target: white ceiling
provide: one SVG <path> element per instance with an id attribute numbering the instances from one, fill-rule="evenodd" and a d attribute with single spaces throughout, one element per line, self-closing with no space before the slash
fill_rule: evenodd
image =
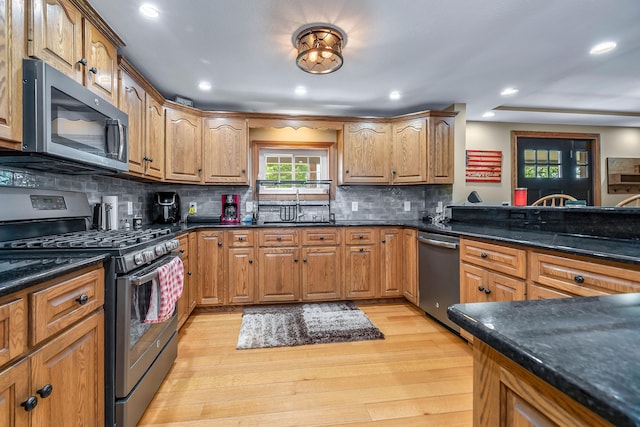
<path id="1" fill-rule="evenodd" d="M 640 127 L 640 0 L 333 0 L 311 1 L 277 0 L 147 0 L 161 12 L 155 21 L 141 16 L 137 9 L 145 0 L 89 0 L 92 5 L 127 44 L 121 51 L 168 100 L 178 95 L 193 100 L 199 109 L 292 114 L 385 116 L 446 107 L 454 103 L 467 104 L 467 119 L 515 122 L 584 124 Z M 303 25 L 313 23 L 331 23 L 347 33 L 343 68 L 329 75 L 309 75 L 295 65 L 296 52 L 292 43 L 292 34 Z M 608 39 L 617 42 L 616 50 L 599 56 L 589 55 L 590 47 Z M 515 96 L 503 97 L 499 92 L 512 85 L 520 90 Z M 197 86 L 203 80 L 211 82 L 213 90 L 203 93 Z M 491 119 L 482 118 L 483 112 L 502 107 Z M 293 90 L 300 85 L 307 87 L 306 96 L 296 95 Z M 387 96 L 396 89 L 403 97 L 395 102 Z"/>

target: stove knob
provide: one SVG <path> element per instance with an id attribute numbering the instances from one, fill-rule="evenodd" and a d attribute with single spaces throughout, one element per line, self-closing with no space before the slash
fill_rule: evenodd
<path id="1" fill-rule="evenodd" d="M 153 251 L 149 250 L 148 251 L 144 251 L 144 257 L 146 262 L 150 262 L 150 261 L 154 260 L 155 257 Z"/>
<path id="2" fill-rule="evenodd" d="M 162 245 L 158 245 L 155 247 L 155 251 L 156 255 L 160 256 L 164 254 L 165 252 L 165 247 Z"/>
<path id="3" fill-rule="evenodd" d="M 134 262 L 136 265 L 140 265 L 144 263 L 144 257 L 142 253 L 138 253 L 134 255 Z"/>
<path id="4" fill-rule="evenodd" d="M 167 251 L 170 251 L 174 249 L 173 241 L 168 241 L 166 242 L 165 243 L 165 247 Z"/>

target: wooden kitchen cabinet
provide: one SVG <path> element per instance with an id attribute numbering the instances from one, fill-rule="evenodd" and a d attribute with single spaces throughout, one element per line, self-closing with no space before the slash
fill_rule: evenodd
<path id="1" fill-rule="evenodd" d="M 345 269 L 343 282 L 345 287 L 345 298 L 375 298 L 379 294 L 380 278 L 379 251 L 378 229 L 365 227 L 349 227 L 345 232 Z"/>
<path id="2" fill-rule="evenodd" d="M 301 275 L 302 299 L 306 301 L 333 300 L 342 298 L 341 286 L 342 280 L 342 264 L 343 258 L 341 242 L 342 238 L 341 230 L 337 228 L 309 228 L 302 230 L 302 258 Z"/>
<path id="3" fill-rule="evenodd" d="M 9 427 L 28 427 L 30 424 L 30 412 L 25 411 L 21 404 L 34 394 L 30 394 L 30 368 L 29 359 L 23 359 L 23 360 L 0 372 L 0 424 Z"/>
<path id="4" fill-rule="evenodd" d="M 226 261 L 227 269 L 225 279 L 227 286 L 227 304 L 252 304 L 256 302 L 255 292 L 256 284 L 256 259 L 254 246 L 255 238 L 255 234 L 253 230 L 247 229 L 240 229 L 226 231 L 226 239 L 227 243 L 226 256 Z"/>
<path id="5" fill-rule="evenodd" d="M 248 162 L 248 153 L 249 147 L 247 123 L 245 119 L 216 118 L 208 117 L 203 119 L 203 135 L 202 144 L 203 154 L 204 184 L 226 184 L 249 185 Z"/>
<path id="6" fill-rule="evenodd" d="M 128 114 L 128 128 L 129 174 L 162 180 L 164 176 L 164 109 L 161 102 L 156 99 L 162 99 L 126 59 L 120 58 L 119 108 Z M 153 97 L 149 92 L 154 91 Z"/>
<path id="7" fill-rule="evenodd" d="M 6 0 L 0 3 L 0 20 L 4 25 L 4 31 L 0 31 L 0 81 L 0 147 L 20 150 L 22 138 L 22 59 L 24 55 L 25 37 L 25 30 L 24 21 L 25 17 L 24 0 Z"/>
<path id="8" fill-rule="evenodd" d="M 206 230 L 204 231 L 198 231 L 197 260 L 198 258 L 197 280 L 199 293 L 198 304 L 205 306 L 223 305 L 225 300 L 223 295 L 224 291 L 223 283 L 224 277 L 224 245 L 223 241 L 224 231 L 216 231 Z"/>
<path id="9" fill-rule="evenodd" d="M 265 302 L 299 301 L 300 297 L 300 249 L 298 245 L 298 231 L 294 229 L 275 228 L 277 229 L 262 229 L 258 231 L 258 265 L 257 272 L 258 294 L 258 301 Z"/>
<path id="10" fill-rule="evenodd" d="M 393 184 L 425 183 L 427 179 L 427 119 L 421 118 L 401 122 L 393 124 L 392 153 L 392 173 L 391 178 Z"/>
<path id="11" fill-rule="evenodd" d="M 389 158 L 390 154 L 391 125 L 386 123 L 357 122 L 344 124 L 342 158 L 342 183 L 347 184 L 356 184 L 360 183 L 373 184 L 388 184 L 390 180 Z"/>
<path id="12" fill-rule="evenodd" d="M 202 150 L 201 129 L 201 119 L 195 110 L 173 104 L 165 109 L 165 178 L 169 181 L 201 183 L 202 167 L 201 155 Z"/>
<path id="13" fill-rule="evenodd" d="M 382 297 L 399 297 L 403 295 L 403 289 L 402 285 L 403 279 L 403 237 L 401 228 L 391 227 L 382 227 L 380 231 L 380 288 L 377 296 Z"/>
<path id="14" fill-rule="evenodd" d="M 82 10 L 78 7 L 81 3 L 64 0 L 30 0 L 28 11 L 28 28 L 29 34 L 28 55 L 45 61 L 114 105 L 117 105 L 117 48 L 124 44 L 95 13 L 90 13 L 90 9 L 85 5 Z"/>
<path id="15" fill-rule="evenodd" d="M 454 184 L 454 119 L 451 115 L 441 116 L 433 112 L 427 119 L 427 145 L 428 149 L 427 158 L 427 184 Z"/>
<path id="16" fill-rule="evenodd" d="M 413 229 L 403 229 L 402 237 L 403 239 L 402 276 L 403 280 L 403 284 L 402 288 L 404 297 L 410 302 L 418 307 L 419 301 L 418 276 L 418 251 L 417 230 Z"/>
<path id="17" fill-rule="evenodd" d="M 191 270 L 189 239 L 189 234 L 185 233 L 177 237 L 180 244 L 178 249 L 184 268 L 184 279 L 182 295 L 181 296 L 177 303 L 177 307 L 178 329 L 179 329 L 183 326 L 190 314 L 191 293 L 193 292 L 192 283 L 193 272 Z"/>

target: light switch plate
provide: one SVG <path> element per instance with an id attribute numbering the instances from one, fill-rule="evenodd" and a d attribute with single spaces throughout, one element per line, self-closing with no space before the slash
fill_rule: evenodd
<path id="1" fill-rule="evenodd" d="M 352 204 L 351 208 L 352 212 L 358 211 L 358 203 L 357 201 L 353 201 Z"/>
<path id="2" fill-rule="evenodd" d="M 411 209 L 411 202 L 409 201 L 405 201 L 404 204 L 404 211 L 410 211 Z"/>
<path id="3" fill-rule="evenodd" d="M 246 212 L 253 212 L 253 202 L 249 201 L 247 201 L 246 204 Z"/>
<path id="4" fill-rule="evenodd" d="M 128 215 L 132 215 L 133 213 L 133 205 L 131 201 L 128 201 L 127 204 L 127 213 Z"/>

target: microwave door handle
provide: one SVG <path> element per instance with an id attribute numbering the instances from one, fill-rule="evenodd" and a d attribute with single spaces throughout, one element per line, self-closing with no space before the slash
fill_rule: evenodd
<path id="1" fill-rule="evenodd" d="M 124 137 L 125 139 L 124 132 L 124 127 L 118 120 L 117 123 L 119 132 L 118 149 L 118 159 L 120 160 L 124 160 L 123 155 L 125 144 Z"/>

